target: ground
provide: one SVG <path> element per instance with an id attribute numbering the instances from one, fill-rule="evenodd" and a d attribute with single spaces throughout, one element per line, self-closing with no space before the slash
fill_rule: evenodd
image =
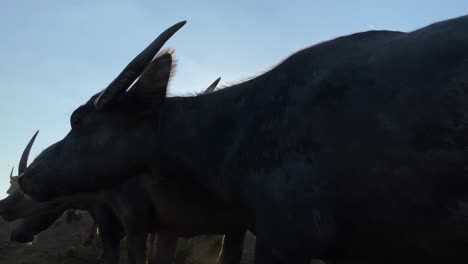
<path id="1" fill-rule="evenodd" d="M 88 214 L 83 212 L 78 212 L 78 215 L 73 220 L 72 224 L 67 224 L 64 216 L 57 220 L 52 227 L 37 236 L 35 241 L 32 245 L 28 244 L 21 244 L 10 242 L 9 239 L 11 230 L 15 223 L 7 223 L 0 217 L 0 264 L 71 264 L 97 263 L 97 259 L 99 254 L 99 249 L 95 242 L 89 246 L 86 247 L 82 245 L 85 240 L 92 225 L 92 221 Z M 201 236 L 180 241 L 174 264 L 215 264 L 219 248 L 220 236 Z M 246 245 L 243 254 L 242 264 L 248 264 L 253 263 L 254 239 L 249 233 L 246 239 Z M 127 264 L 126 253 L 126 243 L 122 240 L 121 247 L 122 251 L 121 264 Z"/>

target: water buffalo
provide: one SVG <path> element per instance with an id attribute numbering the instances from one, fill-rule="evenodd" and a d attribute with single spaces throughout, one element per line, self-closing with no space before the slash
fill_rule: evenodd
<path id="1" fill-rule="evenodd" d="M 166 91 L 173 67 L 173 52 L 163 52 L 153 59 L 165 40 L 185 23 L 178 23 L 166 31 L 130 63 L 111 84 L 73 112 L 70 119 L 71 131 L 61 140 L 44 150 L 18 180 L 22 189 L 34 199 L 42 201 L 65 195 L 102 189 L 122 183 L 137 172 L 150 171 L 154 174 L 200 185 L 216 199 L 249 210 L 248 223 L 256 235 L 256 263 L 307 263 L 310 258 L 365 259 L 387 258 L 390 263 L 403 256 L 411 256 L 416 260 L 447 258 L 456 264 L 468 261 L 468 96 L 468 15 L 430 25 L 408 33 L 391 31 L 370 31 L 341 37 L 306 48 L 292 55 L 269 71 L 248 81 L 203 96 L 166 98 Z M 179 167 L 185 167 L 190 173 L 171 174 Z"/>
<path id="2" fill-rule="evenodd" d="M 91 205 L 80 203 L 71 204 L 66 200 L 59 200 L 41 203 L 26 199 L 22 190 L 18 188 L 17 177 L 10 174 L 10 186 L 7 192 L 10 196 L 0 201 L 0 216 L 7 221 L 12 221 L 20 219 L 18 224 L 14 227 L 9 240 L 20 243 L 26 243 L 34 241 L 36 235 L 47 229 L 66 211 L 70 208 L 77 208 L 87 210 L 95 221 L 100 230 L 99 235 L 103 249 L 102 256 L 99 258 L 105 263 L 111 264 L 118 263 L 119 257 L 120 241 L 123 237 L 123 229 L 110 207 L 101 202 L 96 202 Z M 31 139 L 22 154 L 18 168 L 19 175 L 23 172 L 27 166 L 29 153 L 38 133 L 38 130 Z"/>
<path id="3" fill-rule="evenodd" d="M 43 214 L 27 219 L 20 220 L 18 224 L 12 231 L 10 238 L 11 241 L 21 243 L 26 243 L 33 242 L 37 234 L 46 229 L 63 213 L 60 211 L 55 214 L 49 214 L 45 215 Z M 20 196 L 16 195 L 20 193 L 19 189 L 18 178 L 20 176 L 13 176 L 14 168 L 12 168 L 10 175 L 10 186 L 7 191 L 10 196 L 17 198 L 12 201 L 12 199 L 7 199 L 0 201 L 0 216 L 3 216 L 5 219 L 10 221 L 18 219 L 20 217 L 12 217 L 7 214 L 2 215 L 1 208 L 9 209 L 8 208 L 14 209 L 17 200 L 21 202 Z M 27 166 L 28 157 L 32 146 L 39 131 L 37 131 L 30 140 L 24 150 L 21 156 L 18 168 L 18 173 L 21 174 Z M 24 201 L 29 202 L 25 198 Z M 13 196 L 12 194 L 16 192 Z"/>
<path id="4" fill-rule="evenodd" d="M 58 211 L 45 214 L 40 214 L 29 219 L 23 219 L 21 223 L 12 231 L 11 237 L 11 241 L 22 243 L 32 242 L 37 234 L 48 228 L 61 214 L 61 211 Z M 39 131 L 37 131 L 30 140 L 24 150 L 21 156 L 18 168 L 18 174 L 21 174 L 27 166 L 27 163 L 30 151 Z M 10 175 L 10 186 L 6 192 L 10 195 L 19 189 L 18 180 L 19 176 L 13 176 L 14 168 L 12 168 Z M 71 217 L 75 212 L 75 210 L 67 210 L 67 223 L 71 223 Z M 16 202 L 6 202 L 6 206 L 11 205 L 13 209 L 16 205 Z M 0 202 L 0 207 L 5 206 L 5 202 Z M 9 214 L 4 214 L 7 219 Z M 95 233 L 96 229 L 90 232 Z M 20 211 L 17 207 L 16 211 Z M 17 219 L 17 216 L 12 218 Z M 21 205 L 21 198 L 19 202 Z"/>
<path id="5" fill-rule="evenodd" d="M 154 262 L 159 264 L 172 263 L 175 253 L 178 237 L 185 237 L 203 234 L 227 234 L 218 262 L 226 264 L 240 264 L 243 242 L 247 225 L 236 217 L 242 214 L 233 208 L 221 203 L 213 203 L 214 200 L 198 190 L 193 191 L 193 185 L 169 183 L 166 179 L 162 183 L 156 178 L 145 175 L 141 175 L 109 190 L 81 195 L 73 195 L 46 202 L 36 202 L 25 198 L 23 192 L 19 189 L 0 202 L 0 214 L 8 221 L 25 218 L 20 226 L 20 233 L 16 230 L 12 233 L 23 242 L 27 239 L 33 239 L 34 235 L 46 229 L 68 208 L 76 208 L 84 210 L 89 210 L 99 227 L 104 250 L 102 259 L 106 263 L 115 263 L 118 259 L 118 247 L 121 236 L 116 235 L 121 234 L 118 223 L 123 223 L 127 236 L 129 255 L 129 263 L 146 263 L 145 242 L 149 234 L 158 233 Z M 214 90 L 221 78 L 217 78 L 202 94 L 206 94 Z M 29 153 L 37 132 L 24 152 Z M 177 168 L 177 173 L 186 173 L 182 168 Z M 111 207 L 112 213 L 108 212 Z"/>

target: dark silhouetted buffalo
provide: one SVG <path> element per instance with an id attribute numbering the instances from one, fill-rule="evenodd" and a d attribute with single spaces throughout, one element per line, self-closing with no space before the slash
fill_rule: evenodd
<path id="1" fill-rule="evenodd" d="M 70 118 L 71 130 L 63 139 L 44 150 L 26 170 L 19 180 L 21 188 L 34 199 L 43 201 L 62 196 L 99 190 L 118 185 L 134 176 L 147 172 L 184 184 L 192 184 L 194 190 L 201 188 L 217 202 L 229 204 L 248 211 L 248 224 L 257 237 L 256 263 L 307 263 L 311 257 L 342 259 L 384 259 L 394 263 L 404 256 L 418 261 L 443 259 L 452 263 L 467 263 L 468 256 L 468 15 L 434 24 L 412 32 L 372 31 L 341 37 L 306 48 L 292 55 L 269 71 L 250 80 L 210 94 L 193 97 L 166 97 L 167 86 L 173 70 L 173 52 L 165 51 L 154 57 L 166 40 L 186 22 L 181 22 L 168 29 L 130 63 L 110 85 L 74 111 Z M 185 173 L 178 173 L 178 168 L 184 168 Z"/>
<path id="2" fill-rule="evenodd" d="M 89 211 L 98 224 L 103 245 L 103 262 L 108 263 L 114 263 L 118 260 L 119 254 L 118 247 L 122 232 L 119 223 L 123 224 L 127 235 L 129 258 L 129 263 L 146 263 L 146 240 L 149 234 L 158 233 L 154 262 L 160 264 L 170 264 L 174 258 L 178 237 L 185 237 L 206 234 L 227 235 L 218 262 L 226 264 L 239 264 L 241 259 L 243 242 L 247 224 L 243 220 L 244 213 L 226 204 L 217 202 L 200 189 L 194 189 L 193 185 L 179 184 L 147 175 L 132 178 L 119 186 L 103 191 L 68 196 L 45 202 L 37 202 L 26 198 L 20 189 L 16 190 L 4 200 L 0 201 L 0 214 L 8 221 L 24 218 L 18 228 L 13 232 L 12 237 L 18 238 L 17 242 L 28 242 L 27 239 L 33 239 L 34 235 L 46 229 L 68 208 L 75 208 Z M 206 94 L 214 90 L 220 79 L 220 77 L 202 93 Z M 26 161 L 22 162 L 26 167 L 27 157 L 37 132 L 26 148 Z M 177 168 L 177 173 L 184 173 L 184 168 Z"/>

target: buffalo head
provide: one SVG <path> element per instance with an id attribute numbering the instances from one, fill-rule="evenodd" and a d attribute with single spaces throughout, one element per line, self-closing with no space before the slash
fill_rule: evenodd
<path id="1" fill-rule="evenodd" d="M 159 52 L 164 43 L 186 23 L 184 21 L 176 24 L 166 30 L 133 60 L 107 88 L 91 97 L 89 101 L 75 110 L 70 117 L 71 130 L 63 139 L 45 149 L 32 163 L 20 177 L 19 182 L 21 189 L 32 198 L 39 201 L 45 201 L 59 197 L 94 191 L 111 187 L 122 182 L 130 176 L 146 172 L 151 169 L 148 165 L 157 162 L 158 158 L 154 153 L 159 144 L 157 138 L 159 117 L 166 95 L 167 86 L 173 72 L 174 64 L 172 51 L 168 50 Z M 210 87 L 208 92 L 214 88 Z"/>
<path id="2" fill-rule="evenodd" d="M 60 203 L 54 203 L 42 204 L 31 200 L 26 198 L 24 194 L 18 185 L 18 176 L 12 176 L 12 172 L 10 175 L 10 181 L 11 185 L 7 192 L 9 195 L 4 199 L 0 201 L 0 215 L 7 221 L 13 221 L 17 219 L 27 217 L 41 212 L 47 209 L 52 208 Z M 30 151 L 37 135 L 39 131 L 37 131 L 33 136 L 27 145 L 22 154 L 18 168 L 19 173 L 22 174 L 27 167 L 28 159 Z"/>

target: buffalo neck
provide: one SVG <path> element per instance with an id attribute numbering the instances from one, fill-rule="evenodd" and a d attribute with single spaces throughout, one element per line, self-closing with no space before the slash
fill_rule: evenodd
<path id="1" fill-rule="evenodd" d="M 159 128 L 159 145 L 160 168 L 170 177 L 177 177 L 181 176 L 185 179 L 192 179 L 204 187 L 214 191 L 226 194 L 226 183 L 223 179 L 223 163 L 230 150 L 236 143 L 237 135 L 241 130 L 243 120 L 241 114 L 246 106 L 245 101 L 254 88 L 254 79 L 247 82 L 229 87 L 210 94 L 190 97 L 171 97 L 166 99 L 161 112 Z"/>

